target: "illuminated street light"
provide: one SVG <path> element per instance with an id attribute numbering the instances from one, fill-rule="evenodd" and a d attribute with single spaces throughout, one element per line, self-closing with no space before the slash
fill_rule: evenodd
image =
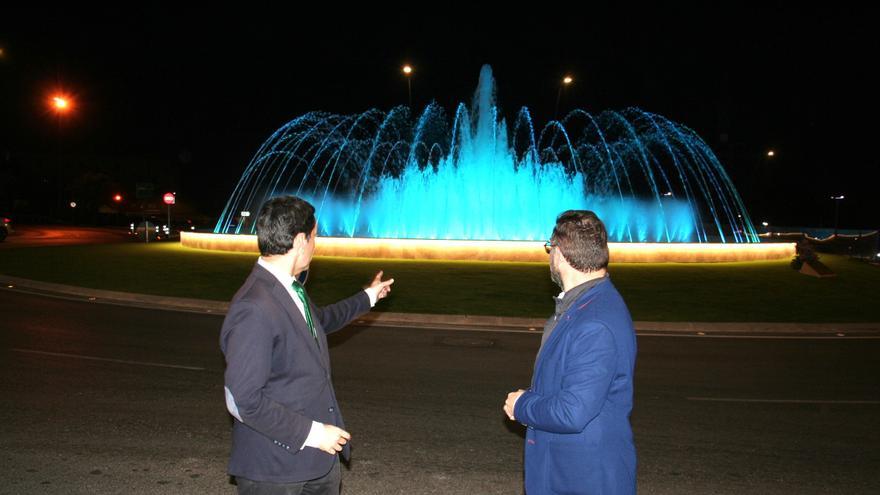
<path id="1" fill-rule="evenodd" d="M 554 114 L 554 118 L 558 117 L 559 105 L 561 98 L 562 93 L 565 87 L 569 86 L 573 81 L 573 77 L 569 75 L 563 76 L 563 78 L 558 90 L 557 97 Z"/>
<path id="2" fill-rule="evenodd" d="M 113 196 L 113 200 L 118 203 L 120 203 L 121 202 L 123 198 L 121 194 L 116 194 Z"/>
<path id="3" fill-rule="evenodd" d="M 72 100 L 68 97 L 64 95 L 60 94 L 56 94 L 51 97 L 50 104 L 52 109 L 58 114 L 64 114 L 69 112 L 72 108 Z"/>
<path id="4" fill-rule="evenodd" d="M 773 150 L 769 150 L 767 153 L 767 157 L 771 157 L 771 158 L 775 156 L 775 151 Z"/>
<path id="5" fill-rule="evenodd" d="M 407 81 L 408 95 L 408 105 L 411 110 L 412 108 L 412 100 L 411 81 L 411 77 L 413 72 L 413 68 L 407 64 L 403 66 L 402 71 L 406 77 Z"/>

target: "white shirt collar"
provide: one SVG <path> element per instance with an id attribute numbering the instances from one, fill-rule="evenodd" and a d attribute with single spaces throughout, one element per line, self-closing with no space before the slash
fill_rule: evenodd
<path id="1" fill-rule="evenodd" d="M 294 281 L 294 277 L 279 270 L 272 264 L 264 260 L 263 257 L 260 257 L 257 262 L 260 266 L 264 268 L 268 271 L 281 283 L 283 287 L 290 288 Z"/>

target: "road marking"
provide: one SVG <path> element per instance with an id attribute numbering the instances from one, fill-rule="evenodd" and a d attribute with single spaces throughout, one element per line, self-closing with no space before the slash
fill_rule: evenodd
<path id="1" fill-rule="evenodd" d="M 831 404 L 854 405 L 880 405 L 880 400 L 809 400 L 787 399 L 761 399 L 739 398 L 723 398 L 701 397 L 686 397 L 686 400 L 692 401 L 715 402 L 729 402 L 752 403 L 785 404 Z"/>
<path id="2" fill-rule="evenodd" d="M 145 362 L 115 359 L 81 355 L 62 353 L 22 349 L 14 348 L 10 350 L 17 352 L 35 354 L 59 357 L 63 357 L 87 360 L 109 362 L 124 364 L 158 367 L 164 368 L 181 369 L 199 371 L 204 371 L 206 368 L 159 363 Z"/>

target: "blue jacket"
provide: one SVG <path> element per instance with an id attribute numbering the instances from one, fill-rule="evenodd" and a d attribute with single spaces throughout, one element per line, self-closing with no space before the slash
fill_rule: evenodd
<path id="1" fill-rule="evenodd" d="M 319 308 L 309 302 L 319 342 L 317 346 L 302 314 L 295 305 L 285 287 L 263 267 L 257 265 L 232 300 L 221 330 L 220 344 L 226 360 L 225 384 L 233 396 L 242 421 L 234 419 L 229 474 L 257 481 L 288 483 L 320 478 L 333 467 L 334 457 L 314 448 L 300 449 L 308 436 L 313 420 L 326 424 L 332 424 L 344 429 L 344 425 L 331 381 L 330 364 L 326 334 L 339 329 L 370 309 L 369 295 L 362 291 L 335 304 Z M 342 454 L 347 457 L 349 450 L 347 443 Z"/>
<path id="2" fill-rule="evenodd" d="M 527 426 L 525 450 L 525 488 L 528 495 L 555 494 L 634 494 L 636 490 L 636 453 L 629 420 L 633 398 L 633 378 L 636 355 L 636 339 L 630 314 L 622 298 L 609 279 L 588 290 L 563 314 L 539 353 L 530 390 L 524 393 L 516 402 L 514 415 L 517 420 Z"/>

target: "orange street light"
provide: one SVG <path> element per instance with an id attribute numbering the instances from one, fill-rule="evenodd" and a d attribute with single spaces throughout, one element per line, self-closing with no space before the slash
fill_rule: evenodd
<path id="1" fill-rule="evenodd" d="M 406 77 L 407 81 L 408 93 L 408 103 L 410 110 L 412 107 L 412 99 L 411 80 L 411 76 L 413 72 L 413 68 L 407 64 L 403 66 L 402 71 Z"/>
<path id="2" fill-rule="evenodd" d="M 113 200 L 118 203 L 122 201 L 123 198 L 121 194 L 116 194 L 113 196 Z"/>
<path id="3" fill-rule="evenodd" d="M 50 106 L 55 112 L 59 114 L 63 114 L 69 112 L 72 108 L 73 103 L 70 98 L 62 94 L 56 94 L 51 97 L 50 102 Z"/>
<path id="4" fill-rule="evenodd" d="M 562 80 L 562 84 L 560 84 L 557 95 L 556 103 L 554 113 L 554 118 L 558 118 L 559 106 L 562 94 L 564 88 L 570 85 L 573 81 L 573 77 L 569 75 L 565 75 Z"/>

